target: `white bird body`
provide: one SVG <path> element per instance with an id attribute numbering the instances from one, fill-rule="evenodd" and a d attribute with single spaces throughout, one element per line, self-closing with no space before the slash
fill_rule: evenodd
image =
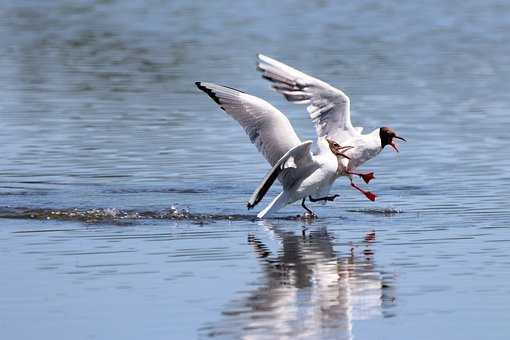
<path id="1" fill-rule="evenodd" d="M 292 194 L 289 198 L 288 204 L 295 202 L 303 198 L 311 196 L 315 198 L 327 196 L 328 195 L 333 184 L 340 174 L 338 171 L 339 165 L 339 160 L 329 149 L 327 143 L 323 138 L 319 138 L 318 141 L 320 152 L 313 157 L 314 161 L 318 166 L 316 170 L 301 181 L 297 187 L 292 189 Z"/>
<path id="2" fill-rule="evenodd" d="M 332 157 L 321 155 L 317 155 L 313 157 L 313 161 L 316 165 L 316 168 L 310 173 L 304 176 L 296 183 L 290 187 L 286 187 L 284 182 L 281 183 L 284 185 L 284 191 L 279 195 L 263 210 L 256 216 L 259 218 L 263 218 L 268 215 L 277 211 L 284 206 L 309 197 L 316 198 L 324 197 L 328 195 L 333 184 L 340 174 L 337 170 L 339 164 L 335 155 L 330 152 Z M 320 201 L 325 204 L 325 199 Z"/>
<path id="3" fill-rule="evenodd" d="M 283 191 L 264 209 L 256 216 L 262 218 L 277 211 L 286 205 L 301 200 L 303 208 L 312 213 L 304 204 L 306 197 L 313 201 L 332 201 L 336 196 L 327 196 L 335 180 L 340 176 L 348 176 L 351 180 L 351 185 L 362 192 L 371 200 L 375 200 L 375 195 L 356 186 L 352 181 L 352 175 L 359 175 L 368 183 L 374 174 L 357 174 L 352 171 L 381 152 L 385 145 L 390 145 L 397 149 L 391 138 L 400 138 L 389 128 L 377 129 L 366 135 L 362 135 L 362 127 L 353 127 L 350 118 L 350 100 L 343 92 L 322 81 L 307 75 L 289 66 L 263 55 L 259 55 L 258 69 L 263 72 L 263 77 L 273 83 L 273 88 L 285 96 L 287 100 L 299 104 L 307 104 L 307 110 L 316 127 L 318 151 L 315 155 L 311 151 L 312 141 L 301 142 L 286 116 L 268 102 L 235 89 L 210 83 L 196 82 L 197 87 L 210 96 L 216 103 L 242 126 L 249 137 L 272 167 L 253 194 L 247 204 L 249 209 L 259 203 L 277 178 L 283 186 Z"/>
<path id="4" fill-rule="evenodd" d="M 378 155 L 382 150 L 380 135 L 380 130 L 379 128 L 366 135 L 360 134 L 341 143 L 354 147 L 345 153 L 350 159 L 342 159 L 343 170 L 353 171 L 364 163 Z M 342 175 L 346 175 L 345 171 Z"/>

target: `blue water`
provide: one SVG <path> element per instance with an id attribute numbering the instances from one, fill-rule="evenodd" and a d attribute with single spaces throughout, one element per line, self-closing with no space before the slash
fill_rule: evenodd
<path id="1" fill-rule="evenodd" d="M 367 1 L 329 3 L 324 1 L 235 3 L 220 1 L 205 3 L 147 1 L 26 1 L 2 1 L 0 21 L 0 255 L 0 338 L 5 339 L 113 339 L 273 338 L 334 339 L 508 339 L 510 332 L 510 235 L 509 153 L 508 144 L 510 72 L 508 33 L 510 29 L 510 4 L 503 1 L 432 1 L 427 4 Z M 368 130 L 389 125 L 408 140 L 399 154 L 386 150 L 363 168 L 375 171 L 376 179 L 367 186 L 379 196 L 373 204 L 350 188 L 346 179 L 339 179 L 333 191 L 342 196 L 326 206 L 311 205 L 321 218 L 308 222 L 295 217 L 303 212 L 298 203 L 285 209 L 273 220 L 255 221 L 255 212 L 245 210 L 245 203 L 269 167 L 236 123 L 193 85 L 197 79 L 233 86 L 269 101 L 288 116 L 302 140 L 316 138 L 304 107 L 291 104 L 270 89 L 254 68 L 256 53 L 268 54 L 343 89 L 351 98 L 353 123 Z M 279 191 L 274 187 L 260 208 Z"/>

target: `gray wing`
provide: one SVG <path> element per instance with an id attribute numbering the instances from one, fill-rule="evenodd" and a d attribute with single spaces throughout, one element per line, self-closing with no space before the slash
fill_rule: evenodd
<path id="1" fill-rule="evenodd" d="M 257 97 L 249 95 L 241 91 L 211 83 L 199 82 L 195 82 L 196 86 L 210 96 L 216 103 L 242 126 L 252 142 L 258 149 L 270 164 L 273 166 L 291 149 L 301 144 L 301 142 L 286 116 L 269 103 Z"/>
<path id="2" fill-rule="evenodd" d="M 307 104 L 307 110 L 312 120 L 315 124 L 316 132 L 319 137 L 325 137 L 333 139 L 339 143 L 351 138 L 360 135 L 362 128 L 353 128 L 350 117 L 350 99 L 340 90 L 335 88 L 328 84 L 269 57 L 259 54 L 257 68 L 263 73 L 263 77 L 273 83 L 272 87 L 278 92 L 285 96 L 286 99 L 297 104 Z"/>

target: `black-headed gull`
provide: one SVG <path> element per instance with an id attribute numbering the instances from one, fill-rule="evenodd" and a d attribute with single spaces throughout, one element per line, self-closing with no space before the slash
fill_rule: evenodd
<path id="1" fill-rule="evenodd" d="M 380 153 L 385 146 L 389 145 L 398 152 L 398 146 L 394 139 L 406 140 L 398 135 L 391 128 L 385 127 L 378 128 L 367 134 L 362 134 L 363 127 L 353 127 L 350 117 L 350 98 L 340 90 L 318 79 L 312 77 L 287 65 L 266 56 L 259 54 L 257 67 L 262 73 L 264 78 L 272 82 L 272 87 L 289 101 L 298 104 L 307 104 L 307 110 L 315 125 L 318 136 L 327 138 L 344 145 L 353 147 L 346 154 L 347 158 L 341 160 L 340 175 L 348 176 L 351 182 L 351 186 L 363 193 L 369 200 L 374 201 L 377 196 L 373 193 L 362 189 L 353 182 L 353 175 L 358 175 L 368 184 L 370 180 L 374 178 L 373 172 L 365 173 L 359 173 L 354 170 Z"/>
<path id="2" fill-rule="evenodd" d="M 343 147 L 330 139 L 319 137 L 318 142 L 319 150 L 317 154 L 312 154 L 311 149 L 312 141 L 301 142 L 286 116 L 266 101 L 235 89 L 210 83 L 196 82 L 197 87 L 206 93 L 225 111 L 240 123 L 252 142 L 263 155 L 272 167 L 247 203 L 249 210 L 260 202 L 277 177 L 283 186 L 283 191 L 266 207 L 256 217 L 263 218 L 269 214 L 277 211 L 285 205 L 301 200 L 303 206 L 310 214 L 315 215 L 304 203 L 307 196 L 313 201 L 333 201 L 337 195 L 327 196 L 333 183 L 339 174 L 340 159 L 344 157 L 344 152 L 350 147 Z"/>

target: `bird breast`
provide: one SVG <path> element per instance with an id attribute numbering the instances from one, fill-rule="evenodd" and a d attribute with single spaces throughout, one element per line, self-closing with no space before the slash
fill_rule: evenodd
<path id="1" fill-rule="evenodd" d="M 345 170 L 351 171 L 360 166 L 380 153 L 382 149 L 379 139 L 372 134 L 369 134 L 353 140 L 345 142 L 346 145 L 350 145 L 354 147 L 354 148 L 348 151 L 347 154 L 350 158 L 350 160 L 341 160 L 345 172 Z"/>
<path id="2" fill-rule="evenodd" d="M 377 155 L 380 151 L 380 147 L 379 149 L 375 148 L 362 147 L 358 147 L 353 151 L 355 151 L 352 155 L 348 155 L 352 158 L 351 159 L 348 163 L 348 168 L 352 170 L 360 166 Z"/>
<path id="3" fill-rule="evenodd" d="M 327 193 L 335 180 L 338 177 L 337 172 L 338 163 L 335 157 L 318 157 L 317 160 L 320 165 L 317 169 L 301 182 L 299 186 L 296 190 L 294 200 L 309 196 L 316 197 L 320 194 L 325 192 Z"/>

